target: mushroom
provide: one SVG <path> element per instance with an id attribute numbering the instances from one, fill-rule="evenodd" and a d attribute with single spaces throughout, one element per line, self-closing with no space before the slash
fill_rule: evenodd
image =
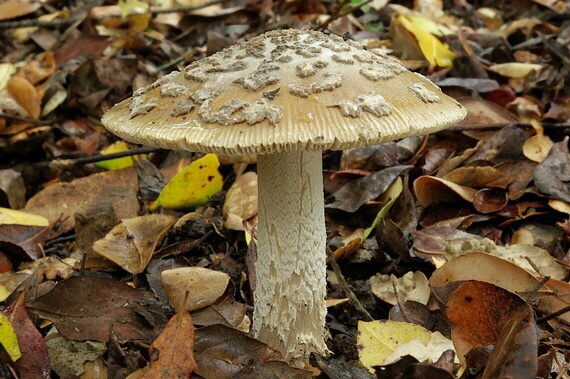
<path id="1" fill-rule="evenodd" d="M 326 245 L 322 175 L 322 149 L 344 149 L 379 143 L 414 135 L 423 135 L 440 130 L 464 118 L 467 112 L 458 102 L 442 93 L 439 88 L 423 76 L 410 72 L 396 60 L 381 53 L 367 50 L 356 42 L 320 32 L 288 29 L 271 31 L 192 63 L 181 72 L 174 72 L 135 92 L 133 97 L 116 105 L 102 117 L 102 122 L 112 132 L 130 142 L 165 148 L 233 155 L 257 154 L 259 217 L 257 235 L 256 287 L 254 298 L 253 335 L 282 352 L 287 360 L 295 364 L 302 364 L 311 352 L 326 353 L 325 337 Z"/>

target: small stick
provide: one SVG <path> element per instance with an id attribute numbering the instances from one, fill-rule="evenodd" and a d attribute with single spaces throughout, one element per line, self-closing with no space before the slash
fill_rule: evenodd
<path id="1" fill-rule="evenodd" d="M 374 319 L 369 313 L 362 305 L 354 293 L 350 288 L 343 275 L 342 275 L 340 267 L 334 257 L 334 255 L 331 249 L 327 247 L 327 255 L 334 272 L 338 279 L 342 289 L 346 295 L 350 300 L 354 306 L 364 317 L 366 321 L 374 321 Z"/>

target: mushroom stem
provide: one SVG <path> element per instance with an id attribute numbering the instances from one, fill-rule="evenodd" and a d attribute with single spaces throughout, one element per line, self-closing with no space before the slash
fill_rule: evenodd
<path id="1" fill-rule="evenodd" d="M 311 352 L 323 354 L 328 351 L 325 344 L 326 288 L 326 234 L 324 216 L 324 202 L 322 178 L 322 153 L 318 151 L 292 151 L 258 156 L 259 216 L 257 238 L 257 247 L 255 305 L 253 319 L 253 329 L 255 337 L 282 352 L 287 360 L 298 365 L 304 364 Z"/>

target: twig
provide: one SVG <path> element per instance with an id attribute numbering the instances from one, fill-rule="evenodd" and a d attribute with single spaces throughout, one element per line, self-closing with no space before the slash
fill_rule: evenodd
<path id="1" fill-rule="evenodd" d="M 80 165 L 98 162 L 113 159 L 127 157 L 136 155 L 152 153 L 161 150 L 160 148 L 148 147 L 141 147 L 136 149 L 108 154 L 98 154 L 80 158 L 72 159 L 57 159 L 39 162 L 35 164 L 41 167 L 47 166 L 62 169 L 69 168 L 76 165 Z"/>
<path id="2" fill-rule="evenodd" d="M 327 255 L 330 263 L 342 289 L 346 295 L 350 300 L 354 306 L 364 317 L 368 321 L 374 321 L 374 319 L 369 313 L 362 305 L 354 293 L 350 288 L 344 277 L 336 260 L 335 260 L 333 251 L 327 247 Z"/>
<path id="3" fill-rule="evenodd" d="M 0 118 L 5 118 L 3 119 L 11 120 L 20 121 L 36 125 L 51 125 L 57 122 L 58 121 L 54 119 L 40 120 L 31 119 L 27 117 L 16 115 L 12 115 L 4 113 L 0 113 Z"/>

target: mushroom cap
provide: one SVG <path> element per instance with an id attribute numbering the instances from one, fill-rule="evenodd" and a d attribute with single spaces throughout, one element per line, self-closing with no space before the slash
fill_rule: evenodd
<path id="1" fill-rule="evenodd" d="M 133 96 L 116 105 L 103 116 L 102 122 L 111 132 L 131 142 L 171 149 L 218 153 L 228 155 L 265 154 L 303 149 L 311 150 L 342 149 L 380 143 L 409 136 L 426 134 L 440 130 L 464 118 L 467 112 L 457 101 L 443 94 L 439 88 L 423 76 L 409 71 L 396 60 L 384 54 L 364 49 L 359 43 L 319 32 L 290 29 L 271 31 L 192 63 L 181 72 L 174 72 L 135 92 Z"/>

